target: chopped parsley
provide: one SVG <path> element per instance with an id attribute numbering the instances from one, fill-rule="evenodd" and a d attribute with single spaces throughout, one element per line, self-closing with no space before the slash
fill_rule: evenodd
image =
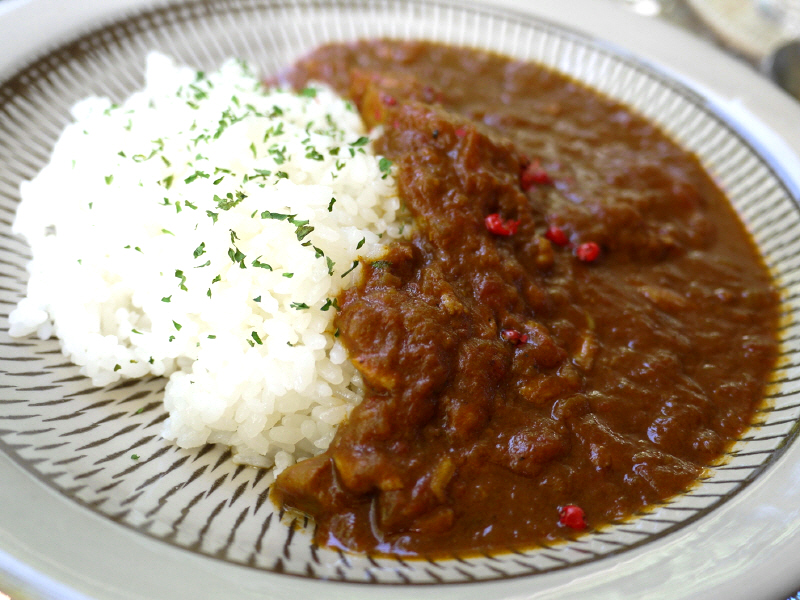
<path id="1" fill-rule="evenodd" d="M 262 219 L 285 220 L 293 219 L 297 215 L 292 215 L 288 214 L 272 212 L 268 211 L 263 211 L 260 215 Z"/>
<path id="2" fill-rule="evenodd" d="M 224 198 L 221 197 L 215 194 L 213 198 L 219 209 L 227 211 L 241 203 L 248 196 L 240 191 L 236 191 L 235 196 L 230 192 L 226 194 Z M 206 212 L 210 214 L 210 211 Z"/>
<path id="3" fill-rule="evenodd" d="M 322 311 L 328 311 L 332 307 L 337 310 L 339 309 L 338 302 L 339 301 L 335 298 L 332 299 L 327 297 L 326 301 L 320 309 Z"/>
<path id="4" fill-rule="evenodd" d="M 182 270 L 176 270 L 175 273 L 175 277 L 180 279 L 180 289 L 187 292 L 187 288 L 185 284 L 186 280 L 186 278 Z"/>
<path id="5" fill-rule="evenodd" d="M 325 157 L 314 148 L 310 147 L 307 152 L 305 156 L 306 158 L 318 161 L 323 161 Z"/>
<path id="6" fill-rule="evenodd" d="M 309 221 L 308 220 L 300 221 L 293 219 L 289 219 L 290 223 L 296 226 L 296 236 L 298 241 L 301 241 L 309 234 L 314 230 L 314 227 L 308 225 Z"/>
<path id="7" fill-rule="evenodd" d="M 194 181 L 199 177 L 209 179 L 210 175 L 204 172 L 196 170 L 193 174 L 184 179 L 184 183 L 188 184 Z"/>
<path id="8" fill-rule="evenodd" d="M 355 269 L 356 269 L 359 264 L 359 260 L 354 260 L 352 265 L 350 269 L 349 269 L 340 276 L 343 278 L 350 273 Z"/>
<path id="9" fill-rule="evenodd" d="M 259 177 L 264 178 L 264 179 L 272 175 L 272 173 L 270 170 L 258 169 L 254 169 L 254 170 L 256 174 L 255 176 L 252 175 L 248 176 L 248 180 L 255 179 Z"/>
<path id="10" fill-rule="evenodd" d="M 382 178 L 385 179 L 389 175 L 392 164 L 392 162 L 384 157 L 381 157 L 379 161 L 379 169 L 383 174 Z"/>
<path id="11" fill-rule="evenodd" d="M 266 269 L 271 271 L 274 269 L 268 264 L 260 261 L 261 256 L 259 256 L 259 257 L 253 260 L 251 264 L 254 267 Z"/>
<path id="12" fill-rule="evenodd" d="M 229 248 L 228 253 L 229 257 L 233 263 L 238 263 L 241 269 L 247 268 L 244 262 L 246 255 L 239 250 L 235 245 L 233 248 Z"/>

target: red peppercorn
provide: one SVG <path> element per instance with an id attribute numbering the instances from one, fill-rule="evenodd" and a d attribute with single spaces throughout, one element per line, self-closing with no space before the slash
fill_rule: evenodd
<path id="1" fill-rule="evenodd" d="M 559 512 L 559 523 L 572 529 L 579 530 L 584 530 L 587 526 L 585 519 L 585 513 L 579 506 L 573 505 L 566 505 L 561 508 Z"/>
<path id="2" fill-rule="evenodd" d="M 465 136 L 467 132 L 465 128 L 461 127 L 457 128 L 456 128 L 454 132 L 457 137 L 461 138 Z"/>
<path id="3" fill-rule="evenodd" d="M 553 243 L 559 246 L 565 246 L 570 242 L 566 234 L 560 227 L 554 225 L 550 225 L 545 234 L 545 237 Z"/>
<path id="4" fill-rule="evenodd" d="M 552 179 L 548 174 L 541 166 L 538 160 L 527 163 L 523 163 L 520 178 L 521 186 L 524 191 L 527 191 L 535 185 L 546 185 L 552 183 Z"/>
<path id="5" fill-rule="evenodd" d="M 485 225 L 488 230 L 495 235 L 508 236 L 516 234 L 521 220 L 503 220 L 498 213 L 493 213 L 485 217 Z"/>
<path id="6" fill-rule="evenodd" d="M 600 248 L 598 244 L 594 242 L 586 242 L 579 245 L 575 250 L 575 254 L 580 261 L 587 262 L 594 262 L 599 256 L 600 252 Z"/>
<path id="7" fill-rule="evenodd" d="M 518 345 L 522 344 L 527 343 L 528 339 L 528 335 L 513 329 L 506 329 L 501 331 L 501 336 L 507 341 L 513 345 Z"/>

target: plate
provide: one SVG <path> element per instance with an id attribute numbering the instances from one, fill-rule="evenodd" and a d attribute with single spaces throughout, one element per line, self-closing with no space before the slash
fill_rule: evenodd
<path id="1" fill-rule="evenodd" d="M 345 598 L 453 597 L 500 598 L 662 596 L 738 597 L 788 594 L 797 587 L 791 559 L 773 558 L 781 551 L 790 557 L 800 546 L 800 451 L 796 442 L 800 412 L 800 293 L 800 218 L 796 151 L 775 132 L 774 123 L 797 116 L 796 108 L 768 87 L 766 93 L 778 112 L 766 121 L 749 107 L 747 95 L 730 96 L 731 81 L 708 78 L 646 45 L 660 39 L 695 45 L 672 29 L 624 14 L 607 3 L 576 0 L 526 13 L 504 1 L 477 3 L 446 0 L 209 0 L 151 6 L 129 2 L 134 12 L 121 16 L 93 2 L 84 17 L 51 15 L 54 37 L 22 42 L 39 57 L 22 56 L 15 72 L 0 88 L 0 299 L 5 309 L 0 321 L 0 571 L 31 597 L 155 598 L 297 597 L 298 592 Z M 7 336 L 7 313 L 24 293 L 28 248 L 10 233 L 19 183 L 42 167 L 74 101 L 92 93 L 121 99 L 142 84 L 145 53 L 155 48 L 203 70 L 212 68 L 229 55 L 248 59 L 268 76 L 325 41 L 379 36 L 420 37 L 486 48 L 548 65 L 634 107 L 695 153 L 729 195 L 784 291 L 781 365 L 774 371 L 766 409 L 759 413 L 759 426 L 748 432 L 700 486 L 647 514 L 568 544 L 516 553 L 419 561 L 347 555 L 313 546 L 307 531 L 312 526 L 276 512 L 267 497 L 270 480 L 266 472 L 238 466 L 224 448 L 210 446 L 194 451 L 180 450 L 160 438 L 162 380 L 132 381 L 97 389 L 60 355 L 58 341 L 12 340 Z M 38 7 L 55 7 L 54 1 L 20 3 L 3 18 L 8 31 Z M 632 49 L 604 41 L 602 25 L 612 22 L 619 45 L 619 30 Z M 711 61 L 728 65 L 706 46 L 697 46 Z M 762 574 L 768 564 L 773 571 L 767 581 Z"/>

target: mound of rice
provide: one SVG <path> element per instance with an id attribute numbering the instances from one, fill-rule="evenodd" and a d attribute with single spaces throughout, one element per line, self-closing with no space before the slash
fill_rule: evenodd
<path id="1" fill-rule="evenodd" d="M 390 162 L 373 154 L 367 131 L 351 105 L 320 84 L 298 93 L 265 89 L 246 64 L 232 59 L 212 74 L 177 65 L 161 54 L 148 56 L 145 88 L 118 106 L 103 98 L 87 98 L 72 109 L 75 120 L 61 135 L 48 165 L 31 181 L 24 183 L 14 228 L 33 248 L 28 294 L 9 317 L 12 336 L 59 337 L 63 351 L 99 387 L 129 377 L 169 376 L 164 401 L 169 416 L 163 435 L 185 448 L 220 442 L 234 447 L 237 461 L 281 470 L 297 460 L 320 452 L 328 447 L 337 426 L 361 398 L 359 379 L 333 329 L 337 293 L 358 275 L 360 257 L 378 257 L 385 242 L 402 237 L 404 225 Z"/>

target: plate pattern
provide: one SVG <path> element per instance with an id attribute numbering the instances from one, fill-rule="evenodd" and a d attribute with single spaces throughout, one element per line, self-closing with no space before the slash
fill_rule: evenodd
<path id="1" fill-rule="evenodd" d="M 544 573 L 626 552 L 693 523 L 737 493 L 770 467 L 797 436 L 800 402 L 800 217 L 796 201 L 765 158 L 700 96 L 651 67 L 606 44 L 525 15 L 446 0 L 203 0 L 162 6 L 107 25 L 45 55 L 0 86 L 0 449 L 36 478 L 72 501 L 118 524 L 192 552 L 257 569 L 306 577 L 379 584 L 428 584 L 490 580 Z M 181 450 L 161 439 L 163 379 L 154 378 L 95 389 L 61 354 L 58 340 L 13 340 L 8 335 L 8 314 L 25 293 L 28 247 L 11 233 L 20 182 L 33 176 L 44 165 L 74 102 L 92 93 L 120 100 L 142 85 L 144 56 L 155 48 L 199 68 L 211 69 L 229 56 L 243 57 L 271 76 L 314 47 L 324 42 L 377 36 L 424 38 L 483 48 L 542 63 L 631 106 L 666 130 L 684 147 L 696 153 L 717 182 L 727 192 L 783 291 L 782 351 L 756 424 L 693 490 L 637 517 L 564 544 L 522 551 L 512 548 L 496 555 L 458 556 L 440 560 L 405 560 L 401 557 L 352 556 L 315 546 L 309 537 L 313 523 L 278 512 L 268 499 L 271 474 L 234 464 L 227 449 L 209 445 L 193 451 Z"/>

